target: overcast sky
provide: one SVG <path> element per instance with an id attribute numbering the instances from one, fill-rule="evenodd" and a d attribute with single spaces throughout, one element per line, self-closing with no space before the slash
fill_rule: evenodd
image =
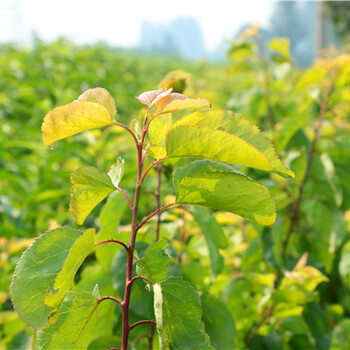
<path id="1" fill-rule="evenodd" d="M 272 2 L 267 0 L 177 0 L 170 1 L 152 0 L 92 0 L 0 0 L 0 18 L 3 22 L 3 26 L 7 23 L 6 28 L 7 32 L 0 39 L 13 36 L 10 31 L 16 31 L 16 25 L 10 17 L 19 17 L 9 13 L 9 3 L 18 3 L 11 8 L 19 7 L 21 20 L 23 24 L 22 37 L 24 32 L 28 38 L 31 31 L 35 30 L 41 38 L 50 40 L 60 35 L 64 35 L 81 43 L 89 43 L 99 40 L 103 40 L 113 45 L 129 47 L 139 44 L 142 21 L 147 21 L 155 23 L 162 23 L 178 17 L 193 17 L 197 19 L 202 29 L 204 40 L 207 50 L 214 50 L 223 40 L 231 38 L 243 24 L 257 22 L 263 24 L 267 23 L 270 14 Z"/>

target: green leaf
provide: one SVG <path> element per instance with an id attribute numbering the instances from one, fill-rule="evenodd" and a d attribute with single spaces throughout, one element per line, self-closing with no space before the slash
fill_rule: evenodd
<path id="1" fill-rule="evenodd" d="M 150 125 L 148 130 L 148 134 L 150 142 L 149 152 L 157 159 L 166 156 L 165 141 L 166 135 L 172 124 L 172 116 L 169 112 L 168 114 L 164 114 L 159 116 L 152 121 Z"/>
<path id="2" fill-rule="evenodd" d="M 256 126 L 244 118 L 229 111 L 217 110 L 207 110 L 195 112 L 175 122 L 167 134 L 166 147 L 168 157 L 186 157 L 205 158 L 220 162 L 245 166 L 270 171 L 274 171 L 285 177 L 294 177 L 293 172 L 288 169 L 281 161 L 276 154 L 272 145 L 264 136 Z"/>
<path id="3" fill-rule="evenodd" d="M 342 320 L 335 326 L 335 327 L 332 333 L 332 345 L 331 349 L 333 349 L 346 350 L 350 348 L 350 318 L 346 318 Z"/>
<path id="4" fill-rule="evenodd" d="M 190 261 L 182 266 L 182 273 L 179 275 L 172 275 L 168 274 L 169 277 L 182 277 L 193 285 L 197 291 L 203 291 L 207 290 L 208 286 L 212 279 L 211 278 L 210 271 L 204 266 L 202 262 L 198 261 Z M 179 266 L 177 265 L 171 265 L 174 266 Z"/>
<path id="5" fill-rule="evenodd" d="M 112 276 L 110 271 L 105 269 L 99 264 L 85 266 L 80 275 L 80 280 L 75 290 L 84 291 L 91 291 L 95 299 L 99 298 L 96 289 L 97 284 L 101 296 L 117 296 L 112 284 Z M 107 301 L 101 303 L 98 308 L 98 322 L 95 326 L 94 331 L 94 336 L 106 336 L 114 334 L 113 329 L 122 311 L 120 307 L 116 303 Z"/>
<path id="6" fill-rule="evenodd" d="M 161 240 L 150 245 L 145 252 L 142 260 L 138 261 L 136 265 L 136 270 L 137 274 L 149 278 L 152 282 L 157 283 L 161 282 L 167 278 L 168 269 L 171 264 L 172 259 L 169 255 L 164 249 L 168 244 L 165 240 Z"/>
<path id="7" fill-rule="evenodd" d="M 93 88 L 86 91 L 82 94 L 79 96 L 78 101 L 84 101 L 95 102 L 103 106 L 109 111 L 109 112 L 113 119 L 117 113 L 115 101 L 108 91 L 107 90 L 103 88 L 97 87 L 98 88 Z"/>
<path id="8" fill-rule="evenodd" d="M 110 178 L 107 174 L 100 172 L 97 168 L 90 166 L 82 167 L 71 174 L 71 181 L 72 185 L 71 190 L 71 194 L 70 211 L 77 221 L 78 224 L 82 225 L 85 219 L 95 206 L 98 204 L 116 189 L 113 184 Z"/>
<path id="9" fill-rule="evenodd" d="M 350 241 L 347 241 L 342 248 L 341 253 L 340 261 L 338 266 L 341 279 L 345 286 L 346 285 L 349 289 L 350 287 Z"/>
<path id="10" fill-rule="evenodd" d="M 113 125 L 112 115 L 110 113 L 103 105 L 93 102 L 77 101 L 79 102 L 74 102 L 55 108 L 46 115 L 41 129 L 43 133 L 44 144 L 48 146 L 57 141 L 84 131 L 107 126 Z"/>
<path id="11" fill-rule="evenodd" d="M 33 350 L 48 350 L 67 349 L 71 350 L 86 349 L 93 337 L 94 332 L 94 328 L 97 322 L 97 310 L 98 302 L 92 295 L 92 293 L 71 291 L 67 295 L 62 305 L 61 311 L 56 322 L 44 328 L 36 330 L 35 334 L 34 334 L 32 346 Z"/>
<path id="12" fill-rule="evenodd" d="M 290 52 L 290 42 L 289 38 L 273 38 L 268 44 L 269 49 L 273 51 L 272 58 L 275 62 L 280 63 L 287 62 L 291 61 Z"/>
<path id="13" fill-rule="evenodd" d="M 252 339 L 250 344 L 249 345 L 249 350 L 261 349 L 268 350 L 283 350 L 283 340 L 282 335 L 275 330 L 273 329 L 267 336 L 263 336 L 259 334 L 255 335 Z"/>
<path id="14" fill-rule="evenodd" d="M 304 318 L 308 326 L 315 341 L 316 345 L 316 349 L 321 350 L 328 350 L 330 346 L 330 329 L 327 323 L 327 321 L 324 313 L 320 306 L 314 302 L 313 303 L 309 303 L 305 305 L 304 310 Z"/>
<path id="15" fill-rule="evenodd" d="M 205 325 L 205 329 L 210 338 L 210 344 L 216 349 L 233 349 L 235 344 L 233 344 L 236 334 L 236 329 L 234 321 L 231 314 L 227 308 L 226 305 L 214 297 L 207 294 L 202 294 L 201 298 L 203 314 L 203 320 Z"/>
<path id="16" fill-rule="evenodd" d="M 194 207 L 189 209 L 190 212 L 199 225 L 205 237 L 208 248 L 211 265 L 212 273 L 216 276 L 221 272 L 224 266 L 224 261 L 223 257 L 219 254 L 219 248 L 224 249 L 228 247 L 228 243 L 221 225 L 218 224 L 214 216 L 209 214 L 206 209 L 199 207 Z"/>
<path id="17" fill-rule="evenodd" d="M 92 229 L 82 232 L 67 228 L 58 228 L 46 232 L 37 238 L 34 242 L 25 252 L 22 256 L 16 267 L 11 287 L 12 300 L 15 308 L 20 317 L 34 328 L 39 328 L 45 325 L 48 321 L 50 314 L 53 310 L 63 299 L 66 292 L 71 288 L 75 274 L 83 260 L 93 248 L 94 230 Z M 49 294 L 54 292 L 55 299 L 52 302 L 53 307 L 46 305 L 46 299 Z"/>
<path id="18" fill-rule="evenodd" d="M 112 165 L 108 173 L 107 173 L 111 180 L 113 184 L 116 188 L 118 187 L 124 172 L 124 161 L 121 157 L 117 157 L 117 162 Z"/>
<path id="19" fill-rule="evenodd" d="M 263 186 L 247 177 L 234 169 L 231 165 L 219 163 L 209 160 L 200 160 L 188 164 L 180 168 L 175 171 L 173 177 L 174 188 L 177 196 L 177 203 L 188 204 L 193 204 L 210 207 L 235 213 L 250 221 L 263 225 L 272 225 L 275 220 L 275 204 L 268 190 Z"/>
<path id="20" fill-rule="evenodd" d="M 73 285 L 75 275 L 82 263 L 85 259 L 92 251 L 94 248 L 95 229 L 87 229 L 82 236 L 80 236 L 72 246 L 70 250 L 69 254 L 60 272 L 57 276 L 54 285 L 55 291 L 48 294 L 45 300 L 46 304 L 51 307 L 56 308 L 60 305 L 63 300 L 65 295 L 70 289 Z"/>
<path id="21" fill-rule="evenodd" d="M 160 348 L 163 349 L 170 343 L 172 349 L 179 349 L 183 350 L 201 347 L 205 344 L 204 326 L 201 320 L 202 313 L 200 304 L 200 300 L 194 288 L 187 282 L 180 278 L 170 278 L 165 281 L 154 285 L 154 302 L 155 314 L 160 342 Z"/>
<path id="22" fill-rule="evenodd" d="M 118 229 L 120 222 L 122 216 L 126 207 L 127 203 L 125 199 L 121 193 L 116 191 L 109 196 L 100 213 L 99 217 L 98 224 L 100 228 L 96 236 L 96 242 L 101 241 L 109 239 L 116 239 L 123 240 L 118 233 Z M 100 245 L 96 247 L 95 254 L 98 261 L 108 270 L 110 270 L 113 259 L 116 253 L 120 249 L 124 249 L 118 244 L 110 243 L 112 244 L 106 244 Z M 129 238 L 129 234 L 127 234 L 127 238 Z"/>
<path id="23" fill-rule="evenodd" d="M 121 343 L 121 338 L 116 336 L 104 336 L 96 339 L 90 343 L 87 349 L 88 350 L 107 350 L 113 348 L 117 348 Z"/>
<path id="24" fill-rule="evenodd" d="M 291 139 L 294 135 L 300 128 L 301 127 L 301 123 L 296 120 L 292 119 L 290 120 L 284 120 L 278 133 L 277 138 L 275 142 L 276 150 L 278 152 L 282 152 L 288 144 Z"/>
<path id="25" fill-rule="evenodd" d="M 241 39 L 233 41 L 232 40 L 230 47 L 228 51 L 228 57 L 233 60 L 235 60 L 250 57 L 255 55 L 257 48 L 257 46 L 255 42 Z"/>

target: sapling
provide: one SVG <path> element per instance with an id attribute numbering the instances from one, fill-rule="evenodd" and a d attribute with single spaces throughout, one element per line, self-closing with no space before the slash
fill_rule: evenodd
<path id="1" fill-rule="evenodd" d="M 294 177 L 292 173 L 277 156 L 272 145 L 254 124 L 229 111 L 212 109 L 209 101 L 205 99 L 192 99 L 164 88 L 143 93 L 136 98 L 147 107 L 139 132 L 134 125 L 126 126 L 118 121 L 115 101 L 105 89 L 97 88 L 85 91 L 76 101 L 54 109 L 45 116 L 42 128 L 44 144 L 51 147 L 54 142 L 87 130 L 110 126 L 123 128 L 134 139 L 137 155 L 137 179 L 134 189 L 123 189 L 120 184 L 123 174 L 124 160 L 119 157 L 106 174 L 91 166 L 78 169 L 71 176 L 72 185 L 70 210 L 80 226 L 94 207 L 115 191 L 119 191 L 124 197 L 131 212 L 131 229 L 129 243 L 115 237 L 95 242 L 95 230 L 90 228 L 83 232 L 67 228 L 59 228 L 48 231 L 38 237 L 22 256 L 16 267 L 11 288 L 13 304 L 19 316 L 35 330 L 33 338 L 33 349 L 86 349 L 94 339 L 94 328 L 98 319 L 98 308 L 102 302 L 115 302 L 122 310 L 122 327 L 120 349 L 125 350 L 131 346 L 130 335 L 134 328 L 143 324 L 149 324 L 151 329 L 150 340 L 153 336 L 153 326 L 157 329 L 160 348 L 170 347 L 175 349 L 200 348 L 211 348 L 210 338 L 205 332 L 199 296 L 190 283 L 179 277 L 167 276 L 171 258 L 165 250 L 167 242 L 159 237 L 160 213 L 181 204 L 209 207 L 234 213 L 260 225 L 272 225 L 275 220 L 275 203 L 267 189 L 237 170 L 237 165 L 275 172 L 283 177 Z M 125 252 L 126 265 L 124 290 L 119 292 L 120 296 L 101 295 L 98 284 L 92 291 L 74 283 L 74 276 L 85 259 L 97 246 L 119 244 Z M 144 280 L 154 296 L 154 319 L 142 319 L 130 325 L 130 301 L 133 285 L 137 279 Z M 187 164 L 176 168 L 173 174 L 173 185 L 177 200 L 161 206 L 161 164 L 173 158 L 188 158 Z M 153 168 L 157 169 L 156 209 L 139 221 L 139 202 L 144 182 Z M 138 232 L 149 220 L 157 215 L 156 240 L 139 256 L 135 248 Z M 172 113 L 186 109 L 198 110 L 173 122 Z M 149 156 L 155 159 L 147 166 Z M 193 211 L 195 216 L 201 213 Z"/>

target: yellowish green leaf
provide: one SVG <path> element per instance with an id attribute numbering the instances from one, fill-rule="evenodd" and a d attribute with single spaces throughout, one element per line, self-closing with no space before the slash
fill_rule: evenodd
<path id="1" fill-rule="evenodd" d="M 159 88 L 163 88 L 167 89 L 172 88 L 174 92 L 181 93 L 183 92 L 186 87 L 186 85 L 191 76 L 192 75 L 182 70 L 175 70 L 170 72 L 165 76 L 165 78 L 159 83 Z"/>
<path id="2" fill-rule="evenodd" d="M 149 152 L 157 159 L 165 156 L 166 154 L 165 143 L 166 135 L 172 124 L 172 115 L 169 113 L 158 116 L 151 123 L 148 130 L 148 134 L 150 142 Z"/>
<path id="3" fill-rule="evenodd" d="M 113 125 L 112 117 L 108 109 L 101 104 L 94 102 L 77 101 L 79 102 L 74 102 L 55 108 L 46 115 L 41 129 L 43 133 L 44 145 L 50 145 L 59 140 L 84 131 L 107 126 Z"/>
<path id="4" fill-rule="evenodd" d="M 115 101 L 108 91 L 107 90 L 103 88 L 97 87 L 98 88 L 89 89 L 79 96 L 78 101 L 84 101 L 95 102 L 103 106 L 109 111 L 109 112 L 113 119 L 117 113 Z"/>
<path id="5" fill-rule="evenodd" d="M 71 190 L 71 194 L 70 211 L 80 225 L 82 225 L 85 219 L 95 206 L 98 204 L 116 189 L 113 184 L 110 177 L 106 174 L 101 172 L 95 167 L 87 166 L 89 167 L 83 167 L 72 173 L 71 178 L 72 185 Z"/>
<path id="6" fill-rule="evenodd" d="M 205 158 L 224 163 L 242 165 L 268 171 L 274 171 L 285 177 L 294 177 L 294 173 L 287 168 L 278 157 L 271 142 L 267 139 L 264 136 L 256 126 L 244 118 L 229 111 L 217 110 L 205 110 L 193 113 L 179 120 L 172 126 L 167 135 L 166 143 L 167 155 L 170 157 L 182 157 Z"/>

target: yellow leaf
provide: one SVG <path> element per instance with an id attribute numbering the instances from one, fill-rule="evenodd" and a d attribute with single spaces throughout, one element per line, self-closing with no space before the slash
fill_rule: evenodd
<path id="1" fill-rule="evenodd" d="M 48 146 L 54 142 L 67 137 L 84 131 L 111 125 L 113 125 L 112 117 L 106 107 L 98 103 L 93 102 L 77 101 L 79 102 L 74 102 L 55 108 L 46 115 L 41 129 L 43 133 L 44 144 Z"/>
<path id="2" fill-rule="evenodd" d="M 192 75 L 182 70 L 175 70 L 170 72 L 169 72 L 161 82 L 160 81 L 159 87 L 161 88 L 165 88 L 167 89 L 172 88 L 174 92 L 177 92 L 182 93 L 185 88 L 187 83 L 191 76 Z"/>
<path id="3" fill-rule="evenodd" d="M 195 99 L 191 99 L 184 95 L 176 93 L 172 93 L 166 98 L 160 100 L 157 104 L 158 112 L 161 113 L 169 113 L 181 110 L 190 108 L 211 107 L 211 105 L 209 101 L 205 99 L 201 98 Z"/>
<path id="4" fill-rule="evenodd" d="M 117 113 L 115 101 L 108 91 L 105 89 L 100 87 L 96 87 L 98 88 L 89 89 L 79 96 L 78 101 L 85 101 L 94 102 L 98 103 L 103 106 L 106 107 L 112 117 L 114 117 Z"/>

